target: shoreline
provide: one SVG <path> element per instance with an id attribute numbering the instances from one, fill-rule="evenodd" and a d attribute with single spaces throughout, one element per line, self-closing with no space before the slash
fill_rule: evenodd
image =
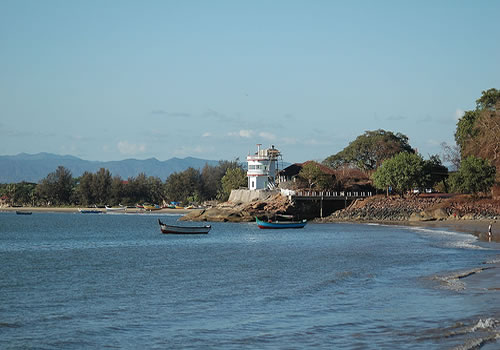
<path id="1" fill-rule="evenodd" d="M 6 207 L 4 208 L 0 208 L 0 212 L 14 212 L 18 211 L 27 212 L 50 213 L 79 213 L 79 209 L 95 209 L 93 208 L 86 208 L 64 207 Z M 157 210 L 150 211 L 138 208 L 131 208 L 127 210 L 121 211 L 108 211 L 104 208 L 96 208 L 103 213 L 141 214 L 157 213 L 164 214 L 175 214 L 184 215 L 188 213 L 191 209 L 175 209 L 165 208 Z"/>
<path id="2" fill-rule="evenodd" d="M 463 219 L 457 220 L 453 219 L 447 220 L 420 221 L 376 220 L 352 220 L 340 219 L 332 221 L 322 221 L 320 219 L 311 221 L 311 222 L 323 224 L 324 223 L 340 223 L 363 224 L 396 225 L 411 227 L 442 228 L 449 229 L 453 231 L 470 234 L 476 236 L 480 241 L 489 242 L 495 242 L 500 243 L 500 224 L 499 220 L 471 219 Z M 492 226 L 492 231 L 491 240 L 488 234 L 488 227 L 491 222 Z"/>
<path id="3" fill-rule="evenodd" d="M 351 220 L 343 218 L 330 221 L 324 221 L 318 217 L 308 222 L 321 224 L 326 223 L 340 223 L 363 224 L 398 225 L 410 227 L 420 227 L 445 228 L 464 233 L 468 233 L 477 237 L 481 241 L 489 242 L 488 231 L 488 227 L 491 222 L 492 225 L 492 233 L 491 242 L 500 242 L 500 220 L 474 219 L 458 219 L 438 220 L 420 221 L 402 220 Z M 91 208 L 63 207 L 2 207 L 0 212 L 11 212 L 22 211 L 44 213 L 79 213 L 79 209 L 93 209 Z M 173 214 L 185 215 L 197 209 L 177 209 L 165 208 L 157 210 L 149 211 L 138 208 L 131 208 L 126 211 L 109 212 L 104 208 L 97 208 L 103 213 L 123 213 L 127 214 L 150 213 Z"/>

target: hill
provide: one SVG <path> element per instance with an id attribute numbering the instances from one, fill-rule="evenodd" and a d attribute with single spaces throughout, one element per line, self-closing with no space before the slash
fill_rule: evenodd
<path id="1" fill-rule="evenodd" d="M 142 160 L 134 159 L 128 159 L 120 161 L 110 161 L 106 162 L 85 160 L 69 155 L 59 155 L 48 153 L 28 154 L 23 153 L 13 156 L 0 156 L 0 183 L 37 182 L 44 178 L 50 173 L 56 170 L 58 166 L 63 166 L 71 171 L 73 177 L 79 177 L 86 171 L 94 173 L 101 168 L 107 168 L 114 176 L 118 175 L 124 179 L 137 176 L 140 172 L 144 173 L 148 176 L 155 176 L 165 180 L 171 173 L 183 171 L 190 167 L 197 169 L 202 169 L 206 164 L 213 165 L 217 165 L 219 161 L 201 159 L 192 157 L 180 158 L 172 158 L 165 161 L 160 161 L 155 158 Z"/>

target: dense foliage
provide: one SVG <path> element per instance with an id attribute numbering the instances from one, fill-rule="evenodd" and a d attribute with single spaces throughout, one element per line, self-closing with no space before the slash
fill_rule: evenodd
<path id="1" fill-rule="evenodd" d="M 460 150 L 461 158 L 464 159 L 469 156 L 473 156 L 489 160 L 493 166 L 500 170 L 500 90 L 493 88 L 482 92 L 482 96 L 476 101 L 476 109 L 472 111 L 466 111 L 457 124 L 455 135 L 455 140 Z M 500 181 L 500 177 L 497 173 L 497 181 Z"/>
<path id="2" fill-rule="evenodd" d="M 298 178 L 306 185 L 309 190 L 313 189 L 322 190 L 332 190 L 335 186 L 335 176 L 324 172 L 317 163 L 313 162 L 306 162 L 298 174 Z"/>
<path id="3" fill-rule="evenodd" d="M 450 176 L 450 181 L 451 187 L 454 192 L 475 194 L 489 191 L 493 184 L 494 184 L 496 171 L 495 167 L 491 165 L 489 161 L 487 160 L 472 156 L 469 156 L 462 160 L 460 168 L 458 171 Z"/>
<path id="4" fill-rule="evenodd" d="M 224 201 L 228 200 L 232 189 L 236 189 L 247 186 L 247 179 L 246 172 L 242 169 L 238 167 L 228 168 L 226 172 L 221 181 L 221 188 L 218 194 L 218 199 Z"/>
<path id="5" fill-rule="evenodd" d="M 431 156 L 429 160 L 424 160 L 419 154 L 402 152 L 383 162 L 382 164 L 373 175 L 373 182 L 375 187 L 379 189 L 386 190 L 390 188 L 397 193 L 403 194 L 413 189 L 420 189 L 433 188 L 437 183 L 442 181 L 446 185 L 446 180 L 448 176 L 447 168 L 443 166 L 438 156 Z"/>
<path id="6" fill-rule="evenodd" d="M 379 189 L 386 189 L 390 187 L 396 192 L 402 194 L 414 188 L 420 188 L 423 184 L 423 180 L 425 176 L 424 171 L 424 161 L 420 155 L 414 153 L 402 152 L 383 162 L 382 164 L 373 175 L 374 186 Z"/>
<path id="7" fill-rule="evenodd" d="M 117 176 L 113 177 L 107 169 L 102 168 L 95 173 L 85 172 L 80 178 L 73 178 L 69 170 L 60 166 L 37 184 L 23 182 L 16 184 L 0 184 L 0 198 L 12 205 L 38 205 L 43 206 L 58 205 L 98 206 L 111 205 L 134 205 L 138 203 L 152 203 L 159 204 L 172 201 L 188 204 L 193 203 L 200 203 L 206 200 L 219 199 L 227 199 L 231 190 L 246 185 L 246 173 L 237 162 L 222 161 L 216 166 L 206 165 L 201 172 L 193 168 L 189 168 L 182 172 L 172 173 L 164 183 L 159 177 L 147 176 L 143 173 L 125 180 Z"/>
<path id="8" fill-rule="evenodd" d="M 358 168 L 362 170 L 369 171 L 374 170 L 380 166 L 384 160 L 389 158 L 401 152 L 413 153 L 414 152 L 408 142 L 408 138 L 406 135 L 399 133 L 394 134 L 393 132 L 380 129 L 373 131 L 367 131 L 358 137 L 339 153 L 330 156 L 323 161 L 324 164 L 334 169 L 336 169 L 346 165 Z"/>

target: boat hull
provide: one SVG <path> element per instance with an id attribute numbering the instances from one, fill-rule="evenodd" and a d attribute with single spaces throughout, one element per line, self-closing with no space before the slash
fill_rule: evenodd
<path id="1" fill-rule="evenodd" d="M 263 221 L 256 218 L 256 220 L 257 224 L 260 229 L 292 229 L 304 228 L 307 222 L 306 220 L 298 221 Z"/>
<path id="2" fill-rule="evenodd" d="M 183 226 L 167 225 L 163 223 L 159 220 L 160 229 L 163 234 L 206 234 L 210 231 L 211 227 L 210 225 L 200 226 Z"/>
<path id="3" fill-rule="evenodd" d="M 107 212 L 122 212 L 126 211 L 126 207 L 122 206 L 118 207 L 109 207 L 107 206 L 105 207 Z"/>
<path id="4" fill-rule="evenodd" d="M 88 209 L 90 210 L 84 209 L 79 209 L 79 212 L 83 214 L 100 214 L 104 212 L 100 210 Z"/>

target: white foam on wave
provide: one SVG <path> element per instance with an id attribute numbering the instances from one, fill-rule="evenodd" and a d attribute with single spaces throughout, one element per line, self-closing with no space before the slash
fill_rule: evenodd
<path id="1" fill-rule="evenodd" d="M 454 349 L 459 350 L 469 350 L 476 349 L 481 347 L 487 343 L 496 342 L 500 337 L 500 321 L 490 317 L 491 318 L 481 319 L 471 326 L 465 327 L 461 330 L 452 335 L 461 334 L 466 334 L 473 337 L 466 340 L 465 343 L 454 348 Z"/>
<path id="2" fill-rule="evenodd" d="M 484 319 L 486 320 L 481 319 L 469 330 L 472 332 L 474 332 L 478 330 L 494 328 L 498 327 L 500 325 L 500 321 L 490 317 L 491 318 Z"/>
<path id="3" fill-rule="evenodd" d="M 500 262 L 500 258 L 494 258 L 494 259 L 486 261 L 485 264 L 499 264 Z"/>
<path id="4" fill-rule="evenodd" d="M 411 230 L 421 234 L 430 235 L 438 237 L 440 236 L 449 238 L 450 239 L 445 243 L 445 247 L 466 249 L 483 250 L 489 250 L 488 248 L 482 247 L 476 244 L 478 242 L 478 238 L 470 234 L 447 230 L 427 228 L 421 227 L 409 227 Z"/>

